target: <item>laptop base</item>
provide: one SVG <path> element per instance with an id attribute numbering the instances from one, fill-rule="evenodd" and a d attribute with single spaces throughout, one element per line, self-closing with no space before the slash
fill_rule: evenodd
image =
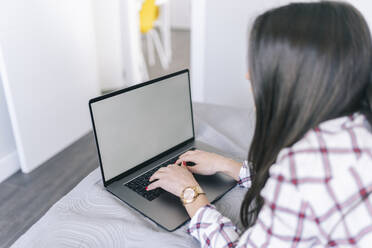
<path id="1" fill-rule="evenodd" d="M 201 142 L 195 141 L 180 149 L 169 154 L 160 160 L 149 165 L 129 177 L 123 178 L 116 181 L 107 186 L 106 189 L 128 205 L 155 222 L 161 227 L 169 231 L 173 231 L 189 220 L 189 217 L 179 198 L 167 192 L 163 193 L 157 198 L 151 201 L 148 200 L 125 185 L 125 183 L 138 176 L 144 173 L 150 169 L 159 165 L 162 161 L 166 161 L 175 156 L 178 156 L 192 147 L 202 150 L 217 153 L 222 153 L 213 147 Z M 208 199 L 212 203 L 221 198 L 226 193 L 236 185 L 236 181 L 230 177 L 221 173 L 210 176 L 206 176 L 194 174 L 196 179 L 205 193 Z"/>

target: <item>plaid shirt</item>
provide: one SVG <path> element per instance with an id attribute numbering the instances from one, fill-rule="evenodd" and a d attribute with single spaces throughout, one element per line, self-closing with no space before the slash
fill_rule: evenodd
<path id="1" fill-rule="evenodd" d="M 188 232 L 194 237 L 200 241 L 202 247 L 336 247 L 372 247 L 372 198 L 369 194 L 372 190 L 372 135 L 365 117 L 359 113 L 352 116 L 339 118 L 324 122 L 316 128 L 311 130 L 298 142 L 291 147 L 283 149 L 279 154 L 276 162 L 269 171 L 270 176 L 261 194 L 265 201 L 255 225 L 242 233 L 228 218 L 221 215 L 212 204 L 199 209 L 189 224 Z M 240 174 L 239 186 L 249 188 L 251 184 L 247 162 L 244 162 Z"/>

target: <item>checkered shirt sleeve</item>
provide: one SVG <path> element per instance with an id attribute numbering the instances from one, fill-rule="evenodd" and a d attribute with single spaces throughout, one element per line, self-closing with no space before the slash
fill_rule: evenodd
<path id="1" fill-rule="evenodd" d="M 237 183 L 239 187 L 244 188 L 249 188 L 251 185 L 251 181 L 250 168 L 249 164 L 247 160 L 243 161 L 242 167 L 240 170 L 238 183 Z"/>
<path id="2" fill-rule="evenodd" d="M 362 125 L 364 119 L 360 115 L 349 117 L 344 117 L 321 125 L 317 128 L 308 132 L 303 139 L 291 147 L 281 151 L 276 162 L 270 169 L 270 176 L 261 193 L 264 203 L 255 225 L 242 233 L 230 220 L 219 213 L 213 205 L 208 205 L 199 209 L 189 224 L 188 232 L 199 241 L 202 247 L 351 247 L 371 247 L 372 239 L 372 177 L 371 169 L 372 161 L 372 133 Z M 248 169 L 247 163 L 242 168 Z M 241 175 L 240 181 L 245 177 Z M 239 183 L 245 185 L 249 187 L 249 184 Z"/>

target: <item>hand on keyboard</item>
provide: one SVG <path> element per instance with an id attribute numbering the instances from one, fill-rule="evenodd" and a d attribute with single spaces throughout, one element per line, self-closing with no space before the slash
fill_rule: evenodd
<path id="1" fill-rule="evenodd" d="M 165 192 L 163 189 L 159 188 L 154 190 L 148 191 L 147 192 L 146 187 L 150 184 L 149 180 L 152 175 L 159 169 L 168 165 L 171 164 L 175 163 L 177 159 L 177 157 L 176 157 L 167 161 L 159 166 L 154 168 L 138 177 L 137 177 L 124 185 L 128 187 L 134 191 L 148 200 L 151 201 L 155 199 Z"/>

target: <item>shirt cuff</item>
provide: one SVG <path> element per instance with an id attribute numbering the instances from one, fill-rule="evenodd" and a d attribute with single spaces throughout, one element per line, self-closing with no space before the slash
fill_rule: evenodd
<path id="1" fill-rule="evenodd" d="M 239 236 L 239 232 L 237 228 L 231 221 L 231 220 L 224 216 L 212 205 L 206 205 L 198 210 L 191 220 L 188 227 L 187 232 L 199 241 L 202 247 L 207 247 L 214 246 L 219 243 L 218 247 L 232 247 L 238 240 Z"/>
<path id="2" fill-rule="evenodd" d="M 203 218 L 205 213 L 210 210 L 215 210 L 217 211 L 214 205 L 210 204 L 208 204 L 203 207 L 199 208 L 192 218 L 188 226 L 187 231 L 190 234 L 199 240 L 199 236 L 200 230 L 201 229 L 207 228 L 210 224 L 204 222 Z"/>
<path id="3" fill-rule="evenodd" d="M 238 186 L 242 188 L 247 188 L 251 187 L 251 181 L 250 168 L 249 164 L 247 160 L 243 161 L 243 164 L 241 168 L 239 173 L 239 177 Z"/>

